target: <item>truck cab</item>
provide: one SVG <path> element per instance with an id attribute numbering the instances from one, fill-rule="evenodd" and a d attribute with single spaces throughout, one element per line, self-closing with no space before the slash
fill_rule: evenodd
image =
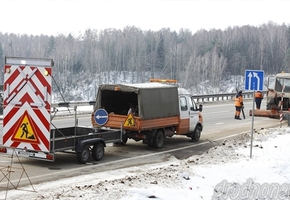
<path id="1" fill-rule="evenodd" d="M 178 88 L 179 98 L 180 119 L 181 121 L 180 125 L 180 129 L 177 134 L 185 134 L 193 132 L 196 132 L 196 134 L 192 135 L 192 140 L 197 141 L 199 140 L 201 132 L 203 128 L 203 120 L 201 112 L 202 112 L 202 105 L 197 106 L 193 97 L 188 91 L 182 88 Z"/>
<path id="2" fill-rule="evenodd" d="M 267 110 L 271 110 L 273 107 L 278 109 L 282 108 L 282 110 L 284 110 L 288 111 L 290 108 L 290 100 L 289 102 L 290 96 L 290 73 L 286 73 L 282 72 L 283 73 L 279 73 L 274 76 L 272 76 L 268 77 L 268 81 L 267 102 Z"/>
<path id="3" fill-rule="evenodd" d="M 282 116 L 288 116 L 290 109 L 290 73 L 289 73 L 281 72 L 283 73 L 278 73 L 278 74 L 267 77 L 266 85 L 268 89 L 266 93 L 266 110 L 260 109 L 262 110 L 253 110 L 255 111 L 250 110 L 250 117 L 253 113 L 255 117 L 256 116 L 267 117 L 281 119 Z"/>

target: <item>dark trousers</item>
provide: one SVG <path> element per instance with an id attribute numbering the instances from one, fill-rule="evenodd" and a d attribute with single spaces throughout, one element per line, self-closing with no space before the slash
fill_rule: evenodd
<path id="1" fill-rule="evenodd" d="M 239 106 L 234 106 L 236 107 L 235 118 L 236 120 L 236 118 L 240 118 L 240 116 L 241 108 L 243 107 Z"/>
<path id="2" fill-rule="evenodd" d="M 255 99 L 256 104 L 256 108 L 259 109 L 260 109 L 262 99 Z"/>

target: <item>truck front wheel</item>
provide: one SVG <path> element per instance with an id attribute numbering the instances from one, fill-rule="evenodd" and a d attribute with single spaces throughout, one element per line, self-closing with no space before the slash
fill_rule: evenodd
<path id="1" fill-rule="evenodd" d="M 156 132 L 154 138 L 153 142 L 153 146 L 156 148 L 161 148 L 164 144 L 165 139 L 164 134 L 163 132 L 159 130 L 159 131 Z"/>
<path id="2" fill-rule="evenodd" d="M 191 138 L 193 142 L 194 141 L 196 142 L 199 141 L 201 134 L 201 127 L 199 126 L 197 126 L 192 134 Z"/>
<path id="3" fill-rule="evenodd" d="M 88 160 L 90 156 L 90 147 L 91 146 L 87 145 L 83 147 L 81 152 L 77 152 L 77 161 L 82 164 L 86 163 Z"/>
<path id="4" fill-rule="evenodd" d="M 95 144 L 92 150 L 92 156 L 95 161 L 99 161 L 103 158 L 104 154 L 104 145 L 102 143 L 99 143 Z"/>

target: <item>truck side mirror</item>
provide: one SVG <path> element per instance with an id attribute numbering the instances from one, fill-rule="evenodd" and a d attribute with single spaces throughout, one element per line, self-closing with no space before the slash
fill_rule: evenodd
<path id="1" fill-rule="evenodd" d="M 200 104 L 199 107 L 199 111 L 202 112 L 203 107 L 204 106 Z"/>

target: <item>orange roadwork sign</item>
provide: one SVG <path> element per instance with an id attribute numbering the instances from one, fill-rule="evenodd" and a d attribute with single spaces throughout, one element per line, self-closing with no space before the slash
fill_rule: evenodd
<path id="1" fill-rule="evenodd" d="M 135 126 L 134 117 L 133 119 L 133 114 L 130 112 L 127 117 L 123 125 L 124 126 L 126 127 Z"/>
<path id="2" fill-rule="evenodd" d="M 28 114 L 28 113 L 26 110 L 19 121 L 20 123 L 16 126 L 14 135 L 12 136 L 11 140 L 19 142 L 23 142 L 30 143 L 39 144 L 39 140 L 35 131 L 34 128 L 33 122 Z"/>

